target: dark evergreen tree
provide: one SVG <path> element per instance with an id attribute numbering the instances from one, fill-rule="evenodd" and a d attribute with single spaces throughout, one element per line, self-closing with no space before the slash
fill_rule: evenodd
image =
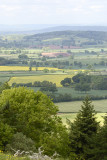
<path id="1" fill-rule="evenodd" d="M 98 133 L 97 132 L 97 136 L 96 134 L 91 141 L 92 147 L 93 148 L 89 150 L 89 152 L 92 157 L 91 156 L 90 160 L 107 160 L 107 116 L 103 119 L 105 119 L 104 124 L 100 129 Z"/>
<path id="2" fill-rule="evenodd" d="M 91 102 L 87 96 L 83 102 L 83 106 L 82 104 L 81 109 L 77 115 L 77 116 L 74 122 L 72 124 L 71 122 L 69 123 L 70 129 L 69 135 L 70 145 L 69 144 L 71 151 L 72 152 L 78 155 L 79 159 L 84 159 L 88 160 L 90 156 L 88 153 L 88 148 L 90 148 L 91 147 L 90 140 L 91 139 L 93 135 L 97 133 L 98 126 L 99 126 L 97 121 L 96 120 L 94 107 L 91 103 Z"/>

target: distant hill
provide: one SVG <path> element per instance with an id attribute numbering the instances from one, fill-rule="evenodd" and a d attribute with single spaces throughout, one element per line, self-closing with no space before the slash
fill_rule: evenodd
<path id="1" fill-rule="evenodd" d="M 68 48 L 88 46 L 99 46 L 106 45 L 107 43 L 107 32 L 93 31 L 56 31 L 52 32 L 42 33 L 32 35 L 30 36 L 25 36 L 23 41 L 33 45 L 30 46 L 35 47 L 41 47 L 46 46 L 51 48 L 55 46 L 61 48 Z M 57 47 L 56 49 L 58 49 Z"/>
<path id="2" fill-rule="evenodd" d="M 32 34 L 43 33 L 47 32 L 62 31 L 67 31 L 65 30 L 74 31 L 103 31 L 107 32 L 107 26 L 64 26 L 66 25 L 62 26 L 54 25 L 38 24 L 33 24 L 35 25 L 0 25 L 0 33 L 3 34 Z"/>
<path id="3" fill-rule="evenodd" d="M 15 35 L 15 39 L 14 40 L 14 36 L 7 36 L 7 38 L 2 38 L 2 35 L 0 38 L 0 46 L 3 47 L 14 47 L 12 46 L 19 48 L 39 48 L 48 47 L 51 49 L 70 49 L 74 48 L 89 47 L 107 47 L 107 32 L 101 31 L 74 31 L 69 30 L 65 31 L 56 31 L 52 32 L 38 33 L 32 35 L 20 36 Z M 5 35 L 4 37 L 6 37 Z"/>

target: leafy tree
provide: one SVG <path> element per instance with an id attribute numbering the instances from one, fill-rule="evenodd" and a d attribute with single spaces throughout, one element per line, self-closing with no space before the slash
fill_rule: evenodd
<path id="1" fill-rule="evenodd" d="M 65 127 L 62 125 L 62 121 L 61 120 L 57 115 L 58 109 L 50 99 L 45 95 L 41 92 L 39 92 L 35 93 L 33 90 L 29 90 L 23 87 L 18 87 L 20 88 L 14 88 L 8 89 L 3 91 L 0 98 L 0 119 L 2 119 L 3 123 L 6 124 L 6 123 L 11 127 L 13 128 L 15 133 L 17 132 L 21 132 L 29 138 L 31 138 L 35 143 L 35 147 L 37 148 L 41 146 L 43 146 L 44 152 L 48 155 L 52 155 L 55 151 L 61 155 L 66 156 L 66 155 L 68 151 L 68 134 Z"/>
<path id="2" fill-rule="evenodd" d="M 1 123 L 1 118 L 0 121 L 0 150 L 3 150 L 4 151 L 6 146 L 10 141 L 13 135 L 13 130 L 9 125 L 5 124 L 2 122 Z"/>
<path id="3" fill-rule="evenodd" d="M 7 82 L 3 83 L 0 87 L 0 93 L 2 93 L 2 91 L 6 89 L 10 89 L 11 88 Z"/>
<path id="4" fill-rule="evenodd" d="M 83 83 L 85 82 L 86 83 L 91 83 L 91 76 L 81 73 L 78 74 L 72 77 L 73 82 L 76 83 L 81 83 L 79 82 Z"/>
<path id="5" fill-rule="evenodd" d="M 71 84 L 71 78 L 66 78 L 60 82 L 62 86 L 70 86 Z"/>
<path id="6" fill-rule="evenodd" d="M 83 102 L 83 106 L 82 104 L 81 109 L 77 115 L 76 119 L 75 119 L 74 123 L 69 122 L 70 130 L 69 134 L 70 146 L 69 144 L 71 151 L 72 152 L 76 154 L 77 154 L 80 159 L 86 159 L 88 160 L 89 157 L 87 149 L 91 147 L 90 140 L 93 136 L 93 135 L 97 133 L 98 127 L 98 122 L 96 120 L 95 114 L 94 107 L 91 103 L 91 102 L 87 96 Z"/>
<path id="7" fill-rule="evenodd" d="M 85 83 L 79 83 L 75 85 L 75 90 L 77 91 L 86 92 L 91 90 L 90 85 L 91 84 Z"/>
<path id="8" fill-rule="evenodd" d="M 50 86 L 45 86 L 40 88 L 40 91 L 46 91 L 53 92 L 53 93 L 58 91 L 56 85 L 52 85 Z"/>

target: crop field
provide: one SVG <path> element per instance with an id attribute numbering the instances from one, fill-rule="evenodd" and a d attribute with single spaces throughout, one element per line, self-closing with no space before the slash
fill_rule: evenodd
<path id="1" fill-rule="evenodd" d="M 42 81 L 40 82 L 44 81 L 48 81 L 51 82 L 56 83 L 57 88 L 58 87 L 62 87 L 60 83 L 63 79 L 67 77 L 71 78 L 74 76 L 72 75 L 60 75 L 62 74 L 58 75 L 53 75 L 55 74 L 51 75 L 47 74 L 49 75 L 41 75 L 37 76 L 39 75 L 35 76 L 28 76 L 16 77 L 12 77 L 9 82 L 9 85 L 12 85 L 12 83 L 27 83 L 31 82 L 34 83 L 36 81 Z"/>
<path id="2" fill-rule="evenodd" d="M 0 66 L 0 71 L 29 71 L 29 67 L 27 66 Z M 38 70 L 42 71 L 43 70 L 45 69 L 58 71 L 59 69 L 59 71 L 63 69 L 54 68 L 48 67 L 37 67 L 37 71 Z M 36 67 L 33 67 L 32 66 L 32 70 L 35 71 L 36 70 Z"/>
<path id="3" fill-rule="evenodd" d="M 68 112 L 77 112 L 81 109 L 82 101 L 76 101 L 72 102 L 67 102 L 55 103 L 55 106 L 56 104 L 59 108 L 59 112 L 67 113 Z M 94 108 L 96 112 L 100 112 L 104 113 L 107 112 L 107 100 L 94 100 L 96 101 L 92 101 L 92 105 L 94 105 Z"/>
<path id="4" fill-rule="evenodd" d="M 67 126 L 67 119 L 68 119 L 72 122 L 75 120 L 77 113 L 73 113 L 71 114 L 58 114 L 58 115 L 62 120 L 63 124 Z M 96 115 L 98 123 L 99 121 L 101 126 L 102 125 L 103 125 L 104 120 L 103 117 L 107 114 L 105 113 L 97 113 Z"/>

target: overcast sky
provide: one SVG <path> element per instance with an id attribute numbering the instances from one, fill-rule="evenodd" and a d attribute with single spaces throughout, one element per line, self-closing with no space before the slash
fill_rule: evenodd
<path id="1" fill-rule="evenodd" d="M 66 24 L 75 25 L 107 25 L 107 0 L 0 0 L 0 24 L 54 24 L 63 25 L 61 24 L 68 25 Z"/>

